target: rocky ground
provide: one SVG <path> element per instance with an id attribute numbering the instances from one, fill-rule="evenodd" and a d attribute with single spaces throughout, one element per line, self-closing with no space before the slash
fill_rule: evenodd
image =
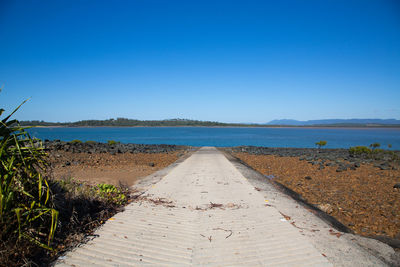
<path id="1" fill-rule="evenodd" d="M 61 151 L 77 153 L 86 153 L 90 154 L 97 153 L 109 153 L 113 155 L 117 154 L 126 153 L 165 153 L 178 151 L 190 148 L 186 146 L 168 145 L 161 144 L 159 145 L 131 144 L 125 144 L 117 142 L 113 142 L 112 144 L 95 142 L 94 141 L 82 142 L 78 140 L 70 142 L 66 142 L 58 140 L 50 141 L 46 140 L 44 143 L 45 148 L 52 151 Z"/>
<path id="2" fill-rule="evenodd" d="M 299 194 L 309 203 L 313 204 L 335 218 L 358 234 L 365 236 L 371 236 L 390 237 L 395 243 L 400 241 L 400 175 L 399 152 L 351 155 L 347 149 L 319 149 L 273 148 L 243 147 L 225 149 L 236 157 L 264 175 L 268 178 L 280 183 Z"/>
<path id="3" fill-rule="evenodd" d="M 382 170 L 396 170 L 399 168 L 400 160 L 400 151 L 392 151 L 376 150 L 377 153 L 365 154 L 366 153 L 354 154 L 349 153 L 349 149 L 324 149 L 302 148 L 273 148 L 265 147 L 243 146 L 230 148 L 227 151 L 236 152 L 245 152 L 254 155 L 274 155 L 282 157 L 296 157 L 318 167 L 319 169 L 323 169 L 327 166 L 335 167 L 337 172 L 345 171 L 349 169 L 353 170 L 361 166 L 361 164 L 372 164 L 376 167 Z"/>
<path id="4" fill-rule="evenodd" d="M 171 164 L 188 151 L 189 147 L 164 145 L 115 144 L 111 145 L 102 143 L 76 143 L 56 141 L 45 142 L 45 146 L 49 154 L 50 166 L 52 176 L 57 179 L 65 179 L 72 178 L 92 184 L 105 183 L 116 185 L 123 184 L 129 186 L 133 185 L 139 178 L 144 177 Z"/>

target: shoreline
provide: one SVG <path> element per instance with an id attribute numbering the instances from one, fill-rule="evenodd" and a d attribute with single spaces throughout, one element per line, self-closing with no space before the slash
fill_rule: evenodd
<path id="1" fill-rule="evenodd" d="M 137 147 L 143 148 L 147 147 L 148 148 L 152 147 L 153 148 L 168 148 L 173 150 L 178 149 L 182 149 L 199 148 L 203 146 L 180 145 L 172 144 L 154 144 L 132 143 L 122 143 L 117 141 L 111 145 L 106 142 L 88 141 L 65 141 L 57 139 L 53 140 L 41 140 L 45 146 L 51 148 L 54 146 L 60 147 L 67 145 L 83 150 L 87 149 L 90 150 L 94 148 L 101 148 L 101 150 L 108 150 L 111 148 L 123 148 L 124 150 Z M 329 152 L 335 152 L 340 151 L 344 152 L 348 154 L 349 148 L 327 148 L 305 147 L 275 147 L 261 146 L 241 145 L 239 146 L 233 146 L 217 147 L 217 148 L 226 150 L 249 151 L 257 154 L 268 153 L 277 154 L 286 152 L 286 155 L 303 153 L 312 152 L 316 152 L 323 155 Z M 392 153 L 400 153 L 400 150 L 394 149 L 382 149 L 382 151 Z"/>
<path id="2" fill-rule="evenodd" d="M 87 152 L 92 153 L 99 152 L 103 153 L 107 152 L 114 153 L 122 153 L 129 152 L 134 153 L 141 152 L 146 153 L 149 151 L 152 153 L 166 152 L 185 149 L 184 150 L 199 148 L 203 146 L 174 145 L 170 144 L 152 144 L 130 143 L 124 143 L 116 142 L 112 144 L 108 144 L 107 142 L 86 141 L 41 140 L 43 143 L 46 149 L 59 149 L 74 152 Z M 228 150 L 238 152 L 247 152 L 253 154 L 262 154 L 286 156 L 296 156 L 327 157 L 333 153 L 336 157 L 347 158 L 351 157 L 349 154 L 349 148 L 328 148 L 294 147 L 273 147 L 251 146 L 242 145 L 244 146 L 216 147 L 219 149 Z M 400 150 L 392 149 L 382 149 L 376 154 L 380 155 L 385 153 L 396 154 L 400 159 Z"/>
<path id="3" fill-rule="evenodd" d="M 43 128 L 266 128 L 289 129 L 294 129 L 292 128 L 299 129 L 400 129 L 400 125 L 396 126 L 389 125 L 385 126 L 278 126 L 280 125 L 275 126 L 271 125 L 271 126 L 264 125 L 256 126 L 253 125 L 249 126 L 57 126 L 50 126 L 32 125 L 30 126 L 24 126 L 22 127 Z"/>

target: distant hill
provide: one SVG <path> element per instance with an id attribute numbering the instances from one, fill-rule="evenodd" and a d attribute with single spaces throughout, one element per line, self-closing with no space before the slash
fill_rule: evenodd
<path id="1" fill-rule="evenodd" d="M 282 119 L 280 120 L 273 120 L 265 124 L 268 125 L 274 125 L 297 126 L 302 126 L 325 125 L 335 125 L 339 126 L 352 125 L 358 125 L 371 126 L 375 125 L 379 126 L 384 125 L 400 125 L 400 120 L 394 119 L 334 119 L 314 120 L 302 121 L 287 119 Z"/>
<path id="2" fill-rule="evenodd" d="M 21 126 L 33 126 L 84 127 L 132 127 L 136 126 L 151 127 L 157 127 L 192 126 L 215 127 L 272 127 L 277 126 L 300 127 L 320 126 L 343 127 L 400 127 L 400 120 L 392 119 L 388 119 L 384 120 L 380 119 L 351 119 L 347 120 L 341 119 L 317 120 L 301 121 L 285 119 L 281 120 L 274 120 L 266 124 L 246 123 L 224 123 L 212 121 L 204 121 L 184 119 L 151 120 L 141 120 L 122 118 L 115 118 L 117 119 L 97 120 L 84 120 L 73 122 L 48 122 L 35 120 L 31 121 L 20 121 Z"/>
<path id="3" fill-rule="evenodd" d="M 48 122 L 35 120 L 33 121 L 20 121 L 21 126 L 50 126 L 73 127 L 123 127 L 144 126 L 148 127 L 159 126 L 223 126 L 232 126 L 237 124 L 229 124 L 217 122 L 207 121 L 203 121 L 183 119 L 154 120 L 141 120 L 122 118 L 115 118 L 117 119 L 99 120 L 84 120 L 73 122 Z"/>

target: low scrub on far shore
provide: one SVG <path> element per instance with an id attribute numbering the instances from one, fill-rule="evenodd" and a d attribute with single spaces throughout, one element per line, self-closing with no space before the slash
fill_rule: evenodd
<path id="1" fill-rule="evenodd" d="M 109 140 L 107 141 L 108 145 L 115 145 L 121 143 L 114 140 Z"/>
<path id="2" fill-rule="evenodd" d="M 129 194 L 127 187 L 102 184 L 92 186 L 73 179 L 57 180 L 48 176 L 49 170 L 47 162 L 47 156 L 40 141 L 31 138 L 24 127 L 19 126 L 18 121 L 10 119 L 12 115 L 17 111 L 19 107 L 0 121 L 0 234 L 1 238 L 0 247 L 0 266 L 28 266 L 32 265 L 47 266 L 59 253 L 80 242 L 98 226 L 118 211 L 122 206 L 128 202 Z M 0 115 L 5 111 L 1 108 Z"/>
<path id="3" fill-rule="evenodd" d="M 378 143 L 373 144 L 369 146 L 373 148 L 372 149 L 365 146 L 360 146 L 350 147 L 349 150 L 349 154 L 352 156 L 359 156 L 367 158 L 371 158 L 378 159 L 382 157 L 388 156 L 393 160 L 398 160 L 399 158 L 397 154 L 394 151 L 381 149 L 377 147 L 379 147 Z"/>

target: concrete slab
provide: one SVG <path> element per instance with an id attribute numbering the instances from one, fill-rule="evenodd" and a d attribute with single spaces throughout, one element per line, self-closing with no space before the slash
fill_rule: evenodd
<path id="1" fill-rule="evenodd" d="M 135 202 L 127 206 L 125 211 L 118 214 L 95 233 L 100 236 L 67 254 L 64 259 L 59 261 L 57 266 L 135 266 L 142 265 L 167 266 L 332 266 L 330 262 L 315 248 L 308 238 L 304 236 L 274 207 L 265 202 L 265 196 L 257 191 L 254 187 L 222 153 L 212 147 L 204 147 L 174 168 L 163 178 L 154 184 Z"/>

